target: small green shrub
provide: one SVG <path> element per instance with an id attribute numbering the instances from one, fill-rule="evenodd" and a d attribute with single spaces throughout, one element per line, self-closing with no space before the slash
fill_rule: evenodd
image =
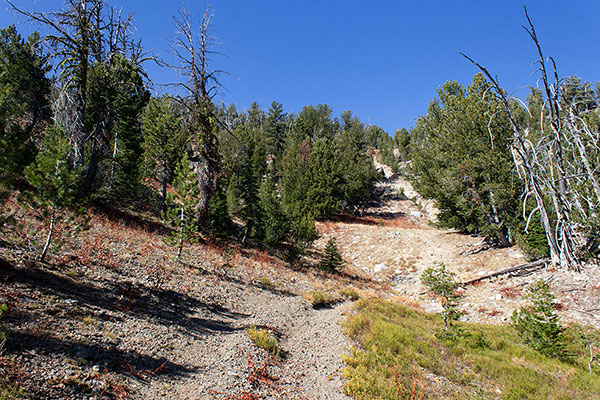
<path id="1" fill-rule="evenodd" d="M 280 357 L 282 354 L 282 350 L 279 345 L 277 339 L 266 330 L 264 329 L 259 329 L 253 326 L 246 329 L 246 334 L 254 344 L 258 347 L 263 349 L 273 356 L 276 357 Z"/>
<path id="2" fill-rule="evenodd" d="M 566 328 L 560 325 L 560 317 L 556 312 L 554 305 L 555 296 L 551 292 L 548 283 L 540 280 L 534 283 L 529 289 L 528 297 L 533 305 L 530 308 L 522 307 L 518 310 L 514 311 L 512 317 L 512 324 L 526 343 L 534 349 L 547 356 L 554 357 L 563 360 L 570 360 L 573 356 L 567 347 L 567 343 L 565 339 Z"/>
<path id="3" fill-rule="evenodd" d="M 444 321 L 444 329 L 447 334 L 452 325 L 452 322 L 459 319 L 462 313 L 458 309 L 459 303 L 463 296 L 462 294 L 458 292 L 459 284 L 455 278 L 455 274 L 447 270 L 444 264 L 440 263 L 436 268 L 429 268 L 424 271 L 421 277 L 423 283 L 429 290 L 440 298 L 444 310 L 441 314 Z"/>

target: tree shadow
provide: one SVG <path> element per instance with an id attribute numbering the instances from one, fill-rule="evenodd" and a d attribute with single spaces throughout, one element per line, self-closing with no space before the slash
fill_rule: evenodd
<path id="1" fill-rule="evenodd" d="M 406 213 L 402 212 L 378 212 L 380 211 L 370 212 L 369 211 L 364 213 L 367 218 L 373 218 L 377 220 L 386 220 L 386 221 L 393 220 L 404 217 L 406 217 Z M 379 223 L 378 221 L 376 222 Z"/>
<path id="2" fill-rule="evenodd" d="M 76 359 L 100 366 L 108 371 L 133 375 L 142 380 L 150 376 L 168 375 L 172 377 L 185 376 L 194 372 L 198 369 L 184 366 L 173 362 L 163 357 L 155 357 L 139 353 L 132 350 L 121 350 L 114 346 L 102 343 L 90 343 L 67 339 L 63 337 L 60 338 L 49 333 L 35 333 L 27 331 L 15 331 L 8 337 L 5 348 L 8 354 L 20 354 L 33 351 L 37 354 L 43 354 L 54 357 L 59 356 L 72 359 Z"/>
<path id="3" fill-rule="evenodd" d="M 242 286 L 251 286 L 263 290 L 271 292 L 271 293 L 283 296 L 290 297 L 296 296 L 297 294 L 293 292 L 288 290 L 271 287 L 260 282 L 244 280 L 239 277 L 222 272 L 217 272 L 208 270 L 192 264 L 186 263 L 185 265 L 189 268 L 204 276 L 212 276 L 224 281 Z M 241 253 L 245 255 L 246 253 L 242 248 Z M 240 315 L 244 317 L 248 315 L 242 314 Z"/>
<path id="4" fill-rule="evenodd" d="M 173 229 L 159 221 L 151 219 L 139 214 L 134 213 L 126 209 L 117 208 L 105 203 L 98 203 L 90 210 L 93 214 L 99 217 L 104 217 L 113 222 L 136 229 L 140 229 L 146 232 L 153 233 L 155 232 L 162 235 L 167 235 L 171 233 Z"/>
<path id="5" fill-rule="evenodd" d="M 53 271 L 39 269 L 34 267 L 17 267 L 0 257 L 0 279 L 8 283 L 14 282 L 31 286 L 50 295 L 55 295 L 64 299 L 75 300 L 81 304 L 92 306 L 109 311 L 118 312 L 145 319 L 164 326 L 177 326 L 191 333 L 202 334 L 234 332 L 243 328 L 235 327 L 235 321 L 250 315 L 232 311 L 216 303 L 208 303 L 182 293 L 167 289 L 161 289 L 151 288 L 143 284 L 126 281 L 118 282 L 102 281 L 102 286 L 86 282 L 82 282 Z"/>
<path id="6" fill-rule="evenodd" d="M 373 226 L 378 224 L 377 220 L 370 216 L 361 216 L 344 213 L 339 213 L 333 215 L 326 220 L 332 222 L 337 222 L 351 224 L 356 224 Z"/>

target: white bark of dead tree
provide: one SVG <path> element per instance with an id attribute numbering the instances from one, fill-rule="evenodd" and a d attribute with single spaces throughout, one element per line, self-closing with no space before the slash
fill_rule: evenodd
<path id="1" fill-rule="evenodd" d="M 534 137 L 516 122 L 513 112 L 515 102 L 511 102 L 495 78 L 482 66 L 469 57 L 461 53 L 467 59 L 475 65 L 492 83 L 496 95 L 502 103 L 510 121 L 513 131 L 512 149 L 515 166 L 525 185 L 523 196 L 524 217 L 528 227 L 534 213 L 539 213 L 550 251 L 550 257 L 552 264 L 579 270 L 582 264 L 586 235 L 598 217 L 598 208 L 600 204 L 600 189 L 598 165 L 600 165 L 600 148 L 598 144 L 599 134 L 592 131 L 581 116 L 576 103 L 565 104 L 561 102 L 561 81 L 558 77 L 555 61 L 551 58 L 545 59 L 532 22 L 525 8 L 525 14 L 528 24 L 525 29 L 534 43 L 538 54 L 538 63 L 545 100 L 542 110 L 541 131 L 540 137 Z M 535 200 L 535 208 L 527 215 L 528 201 L 531 197 Z M 553 75 L 552 82 L 546 67 L 548 62 L 552 65 Z"/>

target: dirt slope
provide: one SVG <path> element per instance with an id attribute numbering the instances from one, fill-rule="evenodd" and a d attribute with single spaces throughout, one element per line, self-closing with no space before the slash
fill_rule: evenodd
<path id="1" fill-rule="evenodd" d="M 432 223 L 436 217 L 436 211 L 432 204 L 420 198 L 405 178 L 394 177 L 377 185 L 382 200 L 366 210 L 364 217 L 335 223 L 327 222 L 319 224 L 319 230 L 323 233 L 317 244 L 321 249 L 331 236 L 336 238 L 343 255 L 352 265 L 365 271 L 375 278 L 389 285 L 388 297 L 400 296 L 407 301 L 428 311 L 439 311 L 439 303 L 427 296 L 419 278 L 425 269 L 441 262 L 458 275 L 457 279 L 462 282 L 527 262 L 519 248 L 491 249 L 472 254 L 481 245 L 481 238 L 465 235 L 450 230 L 436 229 Z M 600 327 L 600 267 L 590 264 L 580 273 L 549 268 L 538 271 L 528 276 L 516 277 L 507 276 L 466 288 L 463 308 L 467 313 L 464 319 L 493 323 L 500 323 L 508 321 L 513 310 L 524 304 L 523 296 L 529 283 L 539 279 L 548 280 L 561 305 L 561 313 L 568 320 Z"/>

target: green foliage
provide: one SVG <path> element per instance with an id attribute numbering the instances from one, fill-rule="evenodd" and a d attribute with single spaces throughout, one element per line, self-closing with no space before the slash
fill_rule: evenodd
<path id="1" fill-rule="evenodd" d="M 257 328 L 253 326 L 246 329 L 246 333 L 252 342 L 258 347 L 263 349 L 267 352 L 274 357 L 279 357 L 283 355 L 283 351 L 279 345 L 277 339 L 266 330 Z"/>
<path id="2" fill-rule="evenodd" d="M 35 33 L 30 36 L 27 41 L 23 40 L 16 30 L 13 24 L 4 29 L 0 30 L 0 210 L 4 209 L 4 205 L 8 199 L 14 178 L 22 174 L 24 167 L 33 161 L 36 153 L 35 138 L 49 117 L 50 109 L 48 100 L 50 91 L 50 82 L 46 75 L 48 69 L 45 65 L 45 58 L 41 53 L 39 43 L 39 34 Z M 0 211 L 0 229 L 13 218 Z"/>
<path id="3" fill-rule="evenodd" d="M 288 219 L 283 210 L 280 198 L 277 195 L 275 183 L 270 179 L 265 179 L 260 187 L 259 194 L 260 209 L 263 213 L 262 219 L 264 234 L 264 242 L 268 245 L 274 245 L 282 241 L 289 232 Z"/>
<path id="4" fill-rule="evenodd" d="M 219 180 L 217 183 L 217 187 L 212 197 L 210 198 L 208 208 L 208 217 L 207 222 L 211 233 L 217 237 L 226 237 L 231 233 L 232 227 L 232 222 L 228 212 L 227 195 L 223 186 L 223 181 Z"/>
<path id="5" fill-rule="evenodd" d="M 549 257 L 550 256 L 550 252 L 545 232 L 540 219 L 539 214 L 535 214 L 531 219 L 531 220 L 526 233 L 524 230 L 526 222 L 523 220 L 516 221 L 514 231 L 515 241 L 519 246 L 527 255 L 530 260 L 536 260 Z"/>
<path id="6" fill-rule="evenodd" d="M 74 201 L 78 182 L 78 171 L 72 167 L 68 161 L 71 148 L 68 140 L 63 134 L 62 130 L 53 126 L 48 129 L 41 149 L 32 165 L 28 166 L 25 170 L 25 175 L 29 183 L 36 189 L 35 198 L 38 206 L 44 210 L 48 211 L 57 207 L 67 207 L 72 205 Z"/>
<path id="7" fill-rule="evenodd" d="M 68 160 L 71 148 L 69 141 L 65 138 L 61 129 L 51 126 L 47 131 L 42 148 L 33 163 L 25 169 L 25 177 L 36 190 L 27 198 L 39 212 L 49 225 L 47 239 L 39 260 L 43 262 L 50 245 L 54 231 L 55 222 L 58 217 L 57 213 L 60 209 L 73 206 L 79 184 L 79 171 L 71 166 Z"/>
<path id="8" fill-rule="evenodd" d="M 9 382 L 4 379 L 0 378 L 0 400 L 10 400 L 22 398 L 24 397 L 24 393 L 22 388 Z"/>
<path id="9" fill-rule="evenodd" d="M 397 130 L 394 134 L 394 142 L 399 154 L 399 160 L 404 161 L 408 160 L 409 156 L 409 152 L 410 144 L 411 137 L 408 131 L 404 128 Z"/>
<path id="10" fill-rule="evenodd" d="M 458 320 L 462 314 L 458 309 L 459 303 L 463 296 L 458 290 L 460 284 L 456 281 L 454 272 L 448 271 L 443 263 L 434 268 L 429 268 L 424 271 L 421 277 L 421 281 L 433 293 L 440 298 L 442 306 L 444 310 L 441 314 L 443 318 L 445 331 L 447 333 L 452 326 L 452 322 Z"/>
<path id="11" fill-rule="evenodd" d="M 530 300 L 532 304 L 530 308 L 521 307 L 519 310 L 515 310 L 512 316 L 512 324 L 526 343 L 534 349 L 547 356 L 551 357 L 555 357 L 565 361 L 572 359 L 573 355 L 568 350 L 565 333 L 567 329 L 560 324 L 560 316 L 558 315 L 554 306 L 555 297 L 551 292 L 548 283 L 540 280 L 531 285 L 527 296 Z"/>
<path id="12" fill-rule="evenodd" d="M 410 153 L 415 188 L 423 197 L 435 199 L 440 211 L 439 220 L 442 225 L 496 239 L 503 245 L 509 245 L 511 222 L 520 215 L 520 205 L 518 200 L 523 185 L 513 171 L 514 165 L 510 149 L 511 127 L 500 103 L 490 92 L 490 84 L 478 73 L 473 79 L 473 83 L 465 90 L 459 83 L 451 81 L 444 84 L 438 91 L 438 98 L 430 103 L 427 115 L 418 120 L 415 129 L 411 132 Z"/>
<path id="13" fill-rule="evenodd" d="M 340 301 L 340 298 L 330 293 L 317 290 L 313 290 L 302 294 L 302 296 L 310 302 L 313 308 L 317 309 L 320 308 L 329 307 Z"/>
<path id="14" fill-rule="evenodd" d="M 483 325 L 459 322 L 461 330 L 469 334 L 461 335 L 457 340 L 449 341 L 437 334 L 442 324 L 441 317 L 376 298 L 364 298 L 355 303 L 354 312 L 349 314 L 343 325 L 344 333 L 358 343 L 344 359 L 346 366 L 343 372 L 347 380 L 345 391 L 351 398 L 362 400 L 389 399 L 417 399 L 421 397 L 435 399 L 468 399 L 472 398 L 545 400 L 550 399 L 574 399 L 585 400 L 600 397 L 600 378 L 597 371 L 591 377 L 588 371 L 589 351 L 584 345 L 577 350 L 582 354 L 574 364 L 547 357 L 528 347 L 510 326 L 498 325 Z M 451 384 L 440 386 L 440 380 L 448 380 Z"/>
<path id="15" fill-rule="evenodd" d="M 174 171 L 181 157 L 182 151 L 187 141 L 188 135 L 182 124 L 182 119 L 176 110 L 174 100 L 168 96 L 150 100 L 142 115 L 142 125 L 144 137 L 143 145 L 146 168 L 145 175 L 158 179 L 161 185 L 163 205 L 166 199 L 167 185 L 173 178 Z"/>
<path id="16" fill-rule="evenodd" d="M 344 262 L 341 255 L 338 250 L 335 238 L 330 238 L 324 249 L 324 254 L 322 259 L 319 264 L 319 268 L 329 272 L 337 272 L 343 269 L 344 265 Z"/>
<path id="17" fill-rule="evenodd" d="M 194 211 L 200 194 L 196 179 L 192 171 L 189 159 L 185 153 L 182 158 L 176 169 L 173 185 L 175 193 L 169 195 L 167 208 L 163 215 L 163 219 L 176 228 L 169 241 L 169 244 L 178 246 L 177 260 L 181 255 L 184 243 L 193 242 L 197 228 Z"/>
<path id="18" fill-rule="evenodd" d="M 90 84 L 102 85 L 91 92 L 98 98 L 107 103 L 114 120 L 112 124 L 112 139 L 110 145 L 113 154 L 104 165 L 106 180 L 105 185 L 113 200 L 122 202 L 135 199 L 140 192 L 142 173 L 141 169 L 143 153 L 142 113 L 150 98 L 150 94 L 144 85 L 141 68 L 121 55 L 116 55 L 110 58 L 110 62 L 104 69 L 97 66 L 93 69 L 96 74 L 90 74 Z M 97 115 L 91 119 L 100 119 L 102 115 Z M 99 104 L 97 109 L 101 109 L 103 104 Z M 94 107 L 90 98 L 90 107 Z"/>
<path id="19" fill-rule="evenodd" d="M 44 124 L 50 117 L 49 97 L 50 93 L 50 80 L 45 76 L 48 70 L 40 46 L 40 38 L 37 32 L 31 35 L 27 41 L 23 40 L 16 30 L 13 24 L 4 29 L 0 30 L 0 180 L 22 173 L 25 166 L 32 162 L 36 151 L 34 143 L 35 136 L 39 134 Z"/>

